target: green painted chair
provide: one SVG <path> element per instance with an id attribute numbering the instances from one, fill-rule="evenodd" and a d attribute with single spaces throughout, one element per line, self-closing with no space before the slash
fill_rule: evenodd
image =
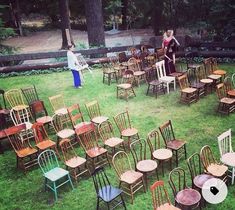
<path id="1" fill-rule="evenodd" d="M 68 182 L 71 184 L 72 189 L 74 189 L 73 182 L 72 184 L 71 178 L 68 171 L 64 169 L 59 167 L 59 165 L 55 152 L 52 150 L 49 149 L 44 151 L 38 156 L 38 163 L 43 173 L 43 175 L 45 178 L 45 191 L 47 187 L 51 189 L 54 192 L 55 196 L 55 201 L 59 200 L 58 199 L 58 197 L 57 188 L 58 188 L 62 186 Z M 63 180 L 63 182 L 60 182 L 59 184 L 59 180 Z M 64 181 L 65 177 L 67 179 Z"/>

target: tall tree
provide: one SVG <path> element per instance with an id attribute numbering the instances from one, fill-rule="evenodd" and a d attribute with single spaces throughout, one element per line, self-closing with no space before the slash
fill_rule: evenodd
<path id="1" fill-rule="evenodd" d="M 85 6 L 86 18 L 87 26 L 88 38 L 89 46 L 98 46 L 105 45 L 104 25 L 103 21 L 102 4 L 102 0 L 86 0 L 85 2 Z"/>
<path id="2" fill-rule="evenodd" d="M 69 0 L 59 0 L 59 7 L 61 22 L 62 40 L 62 45 L 61 49 L 66 49 L 68 45 L 73 44 L 71 45 L 75 45 L 73 39 L 71 32 L 70 19 L 69 4 Z"/>
<path id="3" fill-rule="evenodd" d="M 163 19 L 163 8 L 164 0 L 154 0 L 153 3 L 152 12 L 152 16 L 151 21 L 152 19 L 152 25 L 155 35 L 160 35 L 161 28 L 162 30 L 163 28 L 163 24 L 164 26 Z"/>
<path id="4" fill-rule="evenodd" d="M 127 29 L 127 16 L 128 4 L 128 0 L 122 0 L 122 27 L 123 29 Z"/>

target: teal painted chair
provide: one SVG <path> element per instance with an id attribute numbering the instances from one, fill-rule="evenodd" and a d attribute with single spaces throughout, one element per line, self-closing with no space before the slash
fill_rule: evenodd
<path id="1" fill-rule="evenodd" d="M 43 173 L 43 175 L 45 178 L 45 191 L 47 187 L 51 189 L 54 192 L 55 196 L 55 201 L 59 200 L 58 199 L 58 196 L 57 189 L 62 186 L 68 182 L 71 184 L 72 189 L 74 189 L 73 182 L 72 184 L 71 178 L 68 171 L 64 169 L 59 167 L 59 165 L 55 152 L 52 150 L 49 149 L 44 151 L 38 156 L 38 163 Z M 59 182 L 60 180 L 64 182 Z"/>

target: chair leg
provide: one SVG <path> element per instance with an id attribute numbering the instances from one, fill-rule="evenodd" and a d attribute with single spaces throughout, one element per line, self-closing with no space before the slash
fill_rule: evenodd
<path id="1" fill-rule="evenodd" d="M 130 189 L 131 199 L 131 204 L 133 204 L 134 198 L 133 192 L 132 185 L 130 185 Z"/>
<path id="2" fill-rule="evenodd" d="M 148 95 L 150 86 L 150 85 L 149 83 L 147 90 L 146 95 Z"/>
<path id="3" fill-rule="evenodd" d="M 74 188 L 70 175 L 68 173 L 68 178 L 71 186 L 72 188 L 73 190 Z"/>
<path id="4" fill-rule="evenodd" d="M 96 210 L 99 210 L 99 196 L 97 199 L 97 205 Z"/>
<path id="5" fill-rule="evenodd" d="M 169 83 L 167 83 L 167 92 L 169 95 Z"/>
<path id="6" fill-rule="evenodd" d="M 176 155 L 176 165 L 178 168 L 178 150 L 175 151 Z"/>
<path id="7" fill-rule="evenodd" d="M 107 204 L 108 210 L 110 210 L 110 206 L 108 201 Z"/>
<path id="8" fill-rule="evenodd" d="M 122 194 L 120 195 L 122 203 L 122 204 L 125 210 L 126 210 L 126 205 L 124 200 Z"/>
<path id="9" fill-rule="evenodd" d="M 232 183 L 231 183 L 233 186 L 234 182 L 235 170 L 234 166 L 232 169 Z"/>
<path id="10" fill-rule="evenodd" d="M 47 188 L 47 179 L 45 177 L 44 182 L 44 189 L 46 192 Z"/>
<path id="11" fill-rule="evenodd" d="M 53 182 L 53 188 L 55 196 L 55 201 L 59 200 L 58 199 L 58 196 L 57 191 L 56 184 L 57 183 Z"/>
<path id="12" fill-rule="evenodd" d="M 184 146 L 185 159 L 187 159 L 187 154 L 186 143 Z"/>

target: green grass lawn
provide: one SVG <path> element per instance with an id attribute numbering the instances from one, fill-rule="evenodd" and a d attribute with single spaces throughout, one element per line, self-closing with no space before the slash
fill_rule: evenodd
<path id="1" fill-rule="evenodd" d="M 148 132 L 170 119 L 172 120 L 176 136 L 187 141 L 188 156 L 195 152 L 199 152 L 202 146 L 207 144 L 211 146 L 216 157 L 219 161 L 219 152 L 217 142 L 217 136 L 231 127 L 234 132 L 235 128 L 235 114 L 228 116 L 222 116 L 216 112 L 217 104 L 217 98 L 215 94 L 208 95 L 195 104 L 188 106 L 179 103 L 179 91 L 172 92 L 168 95 L 163 95 L 157 98 L 145 95 L 147 86 L 143 85 L 139 88 L 135 88 L 137 97 L 131 99 L 127 102 L 124 100 L 116 99 L 116 84 L 109 86 L 102 83 L 102 74 L 100 70 L 95 70 L 93 75 L 86 73 L 85 76 L 86 83 L 83 89 L 75 89 L 72 85 L 72 76 L 71 72 L 66 72 L 22 77 L 22 76 L 0 79 L 0 88 L 7 90 L 13 88 L 20 88 L 32 85 L 36 85 L 40 99 L 44 100 L 48 110 L 52 115 L 52 110 L 47 97 L 63 93 L 65 100 L 67 106 L 71 105 L 75 103 L 79 103 L 87 121 L 89 119 L 84 104 L 95 99 L 99 101 L 102 114 L 108 116 L 110 120 L 114 125 L 113 116 L 123 111 L 128 108 L 132 122 L 132 125 L 138 129 L 141 137 L 145 138 Z M 7 144 L 3 144 L 6 148 L 5 153 L 0 155 L 0 209 L 16 210 L 43 209 L 71 209 L 91 210 L 96 208 L 96 195 L 91 177 L 84 177 L 76 184 L 73 192 L 70 187 L 62 187 L 59 191 L 59 198 L 58 202 L 52 205 L 53 197 L 53 193 L 49 191 L 45 192 L 43 186 L 43 178 L 40 170 L 37 166 L 31 170 L 26 174 L 16 170 L 16 161 L 15 154 Z M 131 205 L 129 197 L 125 196 L 128 209 L 133 210 L 152 209 L 151 196 L 149 189 L 146 193 L 140 192 L 135 195 L 134 205 Z M 235 209 L 235 201 L 234 196 L 235 190 L 234 186 L 229 186 L 229 194 L 225 201 L 217 206 L 208 204 L 205 209 L 209 209 L 213 210 L 217 209 L 230 210 Z M 107 166 L 105 169 L 112 184 L 118 186 L 118 180 L 114 169 Z M 164 180 L 170 196 L 172 197 L 172 192 L 167 182 L 168 178 L 169 170 L 167 170 L 163 178 L 160 171 L 160 179 Z M 187 171 L 187 182 L 190 187 L 191 182 L 185 159 L 181 160 L 179 165 Z M 235 65 L 221 65 L 221 67 L 230 73 L 234 72 Z M 158 178 L 154 174 L 149 180 L 150 185 Z M 84 154 L 81 148 L 75 148 L 81 156 Z M 118 132 L 115 126 L 117 136 Z M 60 164 L 64 167 L 63 163 Z"/>

